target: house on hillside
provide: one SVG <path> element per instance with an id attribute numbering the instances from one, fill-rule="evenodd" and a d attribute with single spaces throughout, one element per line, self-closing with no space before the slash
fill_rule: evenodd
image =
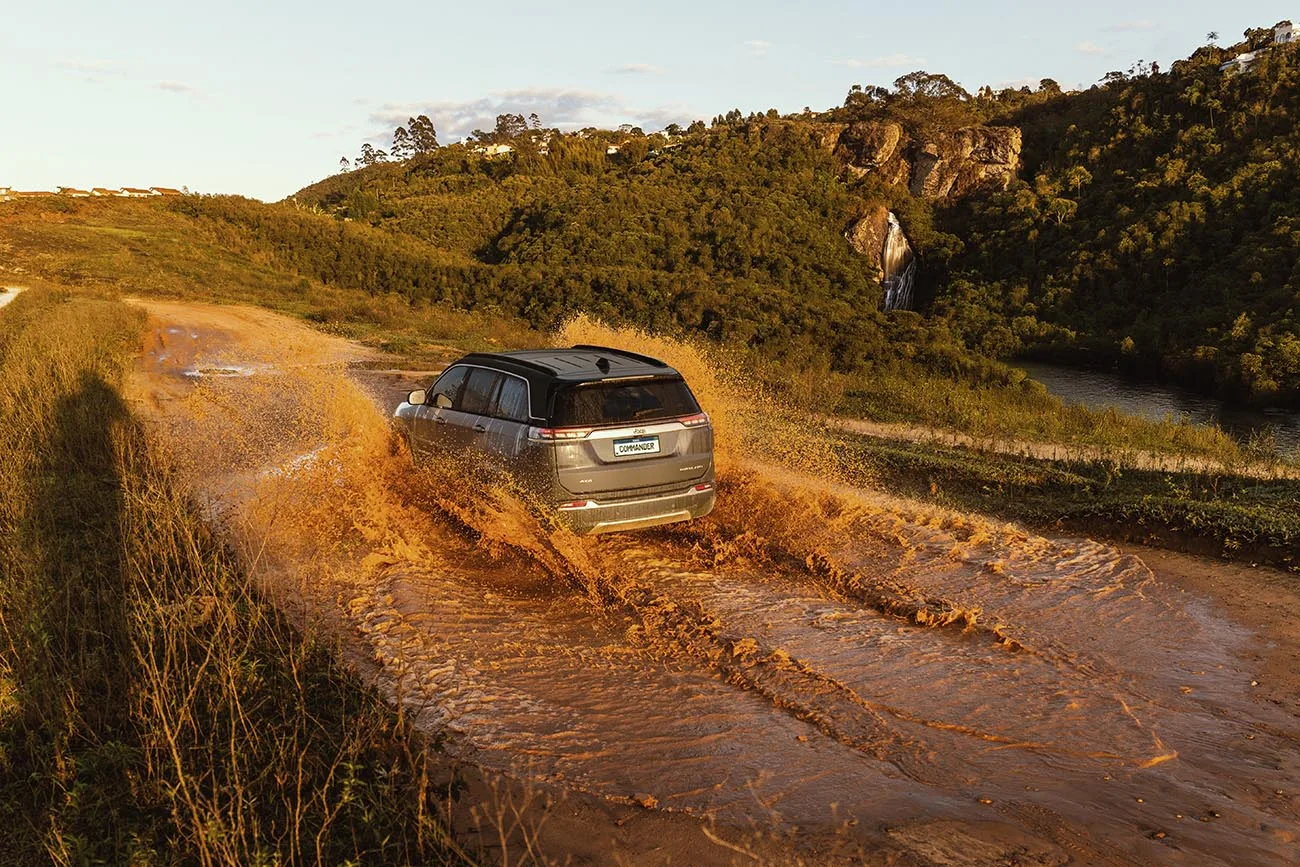
<path id="1" fill-rule="evenodd" d="M 123 187 L 116 195 L 120 197 L 150 197 L 158 195 L 149 189 Z"/>
<path id="2" fill-rule="evenodd" d="M 56 196 L 55 192 L 46 190 L 20 191 L 15 190 L 11 192 L 12 198 L 31 198 Z"/>
<path id="3" fill-rule="evenodd" d="M 1249 71 L 1267 51 L 1277 47 L 1282 47 L 1300 44 L 1300 33 L 1296 32 L 1291 22 L 1285 21 L 1275 26 L 1271 44 L 1255 51 L 1243 53 L 1220 65 L 1219 70 L 1226 74 L 1235 74 Z"/>
<path id="4" fill-rule="evenodd" d="M 108 197 L 117 196 L 120 194 L 120 190 L 116 189 L 94 187 L 91 191 L 92 196 L 99 197 Z"/>
<path id="5" fill-rule="evenodd" d="M 4 187 L 0 187 L 0 202 L 7 201 L 11 198 L 11 188 L 6 186 Z"/>
<path id="6" fill-rule="evenodd" d="M 183 195 L 182 191 L 174 188 L 158 187 L 151 187 L 150 190 L 154 194 L 162 196 L 178 196 Z"/>
<path id="7" fill-rule="evenodd" d="M 477 144 L 472 148 L 473 152 L 483 154 L 489 157 L 495 157 L 513 153 L 514 149 L 511 145 L 502 143 L 484 144 Z"/>
<path id="8" fill-rule="evenodd" d="M 84 197 L 90 197 L 90 191 L 76 188 L 64 187 L 60 187 L 58 191 L 60 195 L 70 197 L 75 197 L 79 198 Z"/>
<path id="9" fill-rule="evenodd" d="M 620 146 L 616 145 L 608 145 L 606 149 L 606 155 L 608 156 L 618 154 L 620 151 Z"/>
<path id="10" fill-rule="evenodd" d="M 1220 72 L 1227 74 L 1234 74 L 1243 73 L 1247 71 L 1256 63 L 1263 51 L 1254 51 L 1241 54 L 1220 65 Z"/>

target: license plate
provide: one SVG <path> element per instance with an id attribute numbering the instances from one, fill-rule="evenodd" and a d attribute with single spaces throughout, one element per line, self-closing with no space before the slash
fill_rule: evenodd
<path id="1" fill-rule="evenodd" d="M 622 457 L 641 456 L 657 454 L 660 452 L 660 443 L 658 435 L 622 439 L 613 440 L 614 457 Z"/>

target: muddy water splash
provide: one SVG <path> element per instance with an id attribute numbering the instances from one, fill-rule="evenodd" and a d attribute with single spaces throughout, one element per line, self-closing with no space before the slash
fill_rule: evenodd
<path id="1" fill-rule="evenodd" d="M 1293 785 L 1300 768 L 1295 720 L 1252 703 L 1241 653 L 1247 637 L 1200 604 L 1157 582 L 1141 562 L 1087 540 L 1045 540 L 1006 526 L 838 484 L 829 441 L 807 427 L 790 426 L 690 345 L 578 320 L 563 341 L 614 344 L 657 354 L 684 371 L 718 427 L 720 498 L 713 518 L 652 533 L 582 540 L 549 526 L 503 484 L 477 482 L 458 465 L 413 468 L 389 438 L 385 410 L 339 367 L 349 349 L 304 335 L 290 352 L 278 324 L 171 310 L 164 315 L 141 388 L 158 407 L 159 427 L 250 563 L 278 597 L 349 632 L 353 651 L 374 663 L 380 682 L 464 758 L 616 801 L 650 793 L 663 808 L 710 816 L 733 825 L 841 829 L 932 863 L 1062 862 L 1068 855 L 1099 863 L 1288 863 L 1300 826 Z M 755 460 L 755 456 L 796 454 L 799 471 Z M 234 368 L 253 375 L 185 375 Z"/>

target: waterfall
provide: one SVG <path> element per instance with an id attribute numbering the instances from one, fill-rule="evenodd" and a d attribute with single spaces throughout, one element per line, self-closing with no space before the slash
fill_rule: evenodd
<path id="1" fill-rule="evenodd" d="M 884 290 L 884 310 L 911 309 L 913 298 L 913 289 L 916 267 L 915 256 L 895 214 L 891 211 L 888 215 L 888 227 L 882 252 L 882 283 Z"/>

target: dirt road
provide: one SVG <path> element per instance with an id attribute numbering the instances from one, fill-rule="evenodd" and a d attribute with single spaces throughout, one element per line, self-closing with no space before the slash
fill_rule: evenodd
<path id="1" fill-rule="evenodd" d="M 1038 864 L 1291 864 L 1300 841 L 1300 730 L 1295 619 L 1300 600 L 1287 577 L 1161 553 L 1150 560 L 1084 539 L 1041 539 L 1012 526 L 835 484 L 816 473 L 816 438 L 781 443 L 800 458 L 795 468 L 759 463 L 753 437 L 798 435 L 733 423 L 734 395 L 714 386 L 699 359 L 676 355 L 720 428 L 719 509 L 707 521 L 639 534 L 581 540 L 544 525 L 505 491 L 473 485 L 449 465 L 413 469 L 388 436 L 386 416 L 410 382 L 373 353 L 260 311 L 149 302 L 154 322 L 134 390 L 183 471 L 262 582 L 287 608 L 346 637 L 349 650 L 457 759 L 566 799 L 539 830 L 539 845 L 555 858 L 595 863 L 877 863 L 935 865 Z"/>

